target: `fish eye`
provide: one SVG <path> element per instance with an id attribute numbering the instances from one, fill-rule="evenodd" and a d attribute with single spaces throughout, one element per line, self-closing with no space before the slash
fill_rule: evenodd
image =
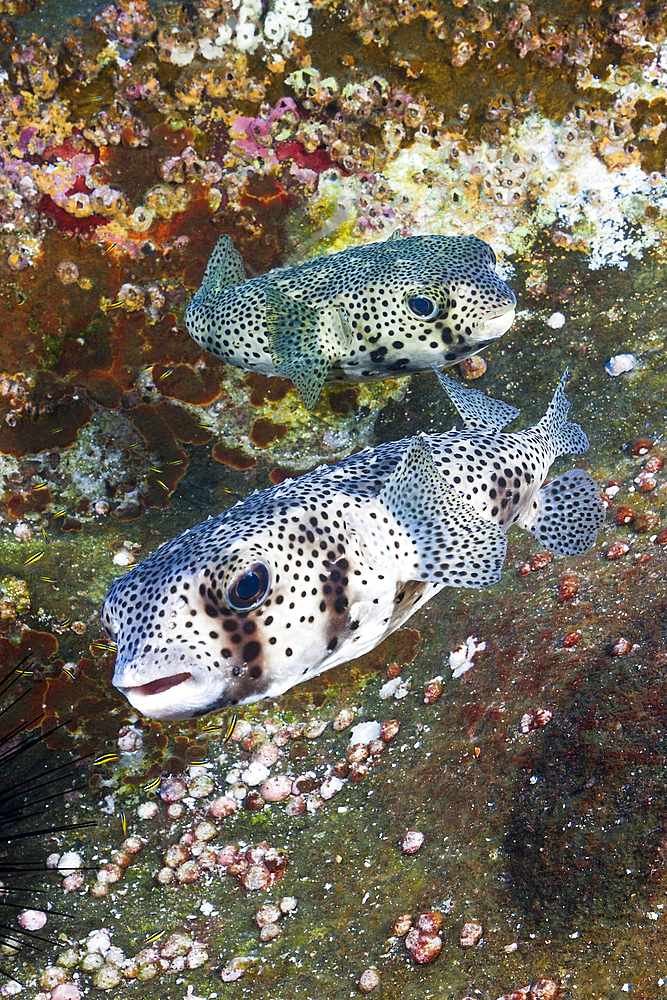
<path id="1" fill-rule="evenodd" d="M 270 573 L 267 564 L 256 562 L 238 573 L 227 589 L 227 602 L 230 608 L 239 611 L 247 611 L 252 610 L 260 606 L 266 598 L 270 588 Z"/>
<path id="2" fill-rule="evenodd" d="M 439 309 L 438 303 L 429 297 L 424 295 L 415 295 L 407 298 L 406 303 L 410 311 L 418 318 L 422 320 L 432 320 L 437 316 Z"/>

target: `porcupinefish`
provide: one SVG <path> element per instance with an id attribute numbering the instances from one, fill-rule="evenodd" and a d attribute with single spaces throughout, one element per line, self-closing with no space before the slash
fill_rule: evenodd
<path id="1" fill-rule="evenodd" d="M 515 316 L 516 296 L 495 271 L 496 258 L 491 248 L 477 237 L 430 235 L 400 238 L 354 247 L 247 280 L 241 258 L 227 235 L 220 238 L 207 265 L 202 284 L 187 306 L 184 323 L 196 343 L 228 362 L 248 370 L 290 377 L 309 410 L 315 406 L 324 382 L 391 378 L 437 366 L 447 366 L 476 354 L 508 330 Z"/>
<path id="2" fill-rule="evenodd" d="M 520 411 L 438 373 L 441 383 L 463 420 L 462 428 L 379 445 L 249 497 L 232 508 L 180 534 L 114 583 L 103 605 L 102 622 L 118 648 L 113 684 L 146 716 L 168 720 L 188 718 L 221 708 L 279 695 L 297 683 L 371 650 L 445 586 L 479 588 L 498 582 L 506 551 L 506 530 L 518 523 L 554 553 L 574 555 L 591 549 L 605 514 L 596 483 L 585 471 L 575 468 L 542 485 L 555 456 L 585 452 L 589 442 L 579 426 L 568 422 L 563 376 L 545 415 L 534 427 L 513 434 L 501 430 Z"/>

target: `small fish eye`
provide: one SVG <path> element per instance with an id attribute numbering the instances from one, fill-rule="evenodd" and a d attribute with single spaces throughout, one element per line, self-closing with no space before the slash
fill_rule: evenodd
<path id="1" fill-rule="evenodd" d="M 239 611 L 246 611 L 255 609 L 264 601 L 270 588 L 270 574 L 268 566 L 264 563 L 256 562 L 239 573 L 230 584 L 227 590 L 227 602 L 230 608 Z"/>
<path id="2" fill-rule="evenodd" d="M 418 295 L 407 298 L 406 303 L 411 312 L 418 318 L 424 320 L 429 320 L 433 319 L 437 316 L 439 309 L 439 304 L 427 296 L 421 295 Z"/>

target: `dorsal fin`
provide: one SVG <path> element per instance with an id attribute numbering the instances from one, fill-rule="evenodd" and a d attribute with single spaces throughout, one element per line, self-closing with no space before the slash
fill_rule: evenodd
<path id="1" fill-rule="evenodd" d="M 201 285 L 197 295 L 204 299 L 217 292 L 246 282 L 247 278 L 241 256 L 234 247 L 231 238 L 227 235 L 223 235 L 218 240 L 207 265 Z"/>
<path id="2" fill-rule="evenodd" d="M 520 411 L 512 405 L 488 396 L 481 392 L 465 386 L 440 372 L 436 367 L 432 366 L 443 388 L 464 421 L 465 429 L 494 430 L 499 431 L 519 415 Z"/>
<path id="3" fill-rule="evenodd" d="M 437 470 L 427 443 L 423 437 L 415 437 L 377 497 L 345 516 L 358 538 L 365 556 L 372 566 L 394 566 L 400 578 L 458 587 L 479 588 L 498 583 L 506 551 L 506 538 L 498 524 L 483 517 L 453 488 L 448 485 Z M 382 518 L 383 510 L 391 515 L 397 526 L 390 533 Z"/>
<path id="4" fill-rule="evenodd" d="M 568 422 L 567 415 L 570 408 L 570 404 L 565 395 L 565 386 L 570 370 L 566 369 L 555 391 L 546 413 L 537 426 L 553 445 L 556 456 L 567 454 L 579 454 L 588 450 L 589 444 L 588 440 L 580 425 Z"/>

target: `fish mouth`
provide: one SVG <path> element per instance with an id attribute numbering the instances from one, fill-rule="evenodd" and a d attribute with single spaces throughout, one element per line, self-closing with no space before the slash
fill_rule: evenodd
<path id="1" fill-rule="evenodd" d="M 133 707 L 144 716 L 162 721 L 178 721 L 198 716 L 212 710 L 220 701 L 224 686 L 221 676 L 216 672 L 212 674 L 187 671 L 157 677 L 140 684 L 122 683 L 135 678 L 121 675 L 112 683 Z"/>
<path id="2" fill-rule="evenodd" d="M 127 691 L 132 691 L 141 697 L 148 697 L 162 693 L 186 681 L 193 679 L 193 675 L 189 672 L 181 673 L 162 678 L 134 687 L 121 689 L 127 695 Z"/>
<path id="3" fill-rule="evenodd" d="M 514 320 L 516 311 L 514 303 L 508 303 L 505 307 L 497 311 L 480 325 L 477 339 L 487 341 L 496 339 L 503 335 L 510 327 Z"/>

